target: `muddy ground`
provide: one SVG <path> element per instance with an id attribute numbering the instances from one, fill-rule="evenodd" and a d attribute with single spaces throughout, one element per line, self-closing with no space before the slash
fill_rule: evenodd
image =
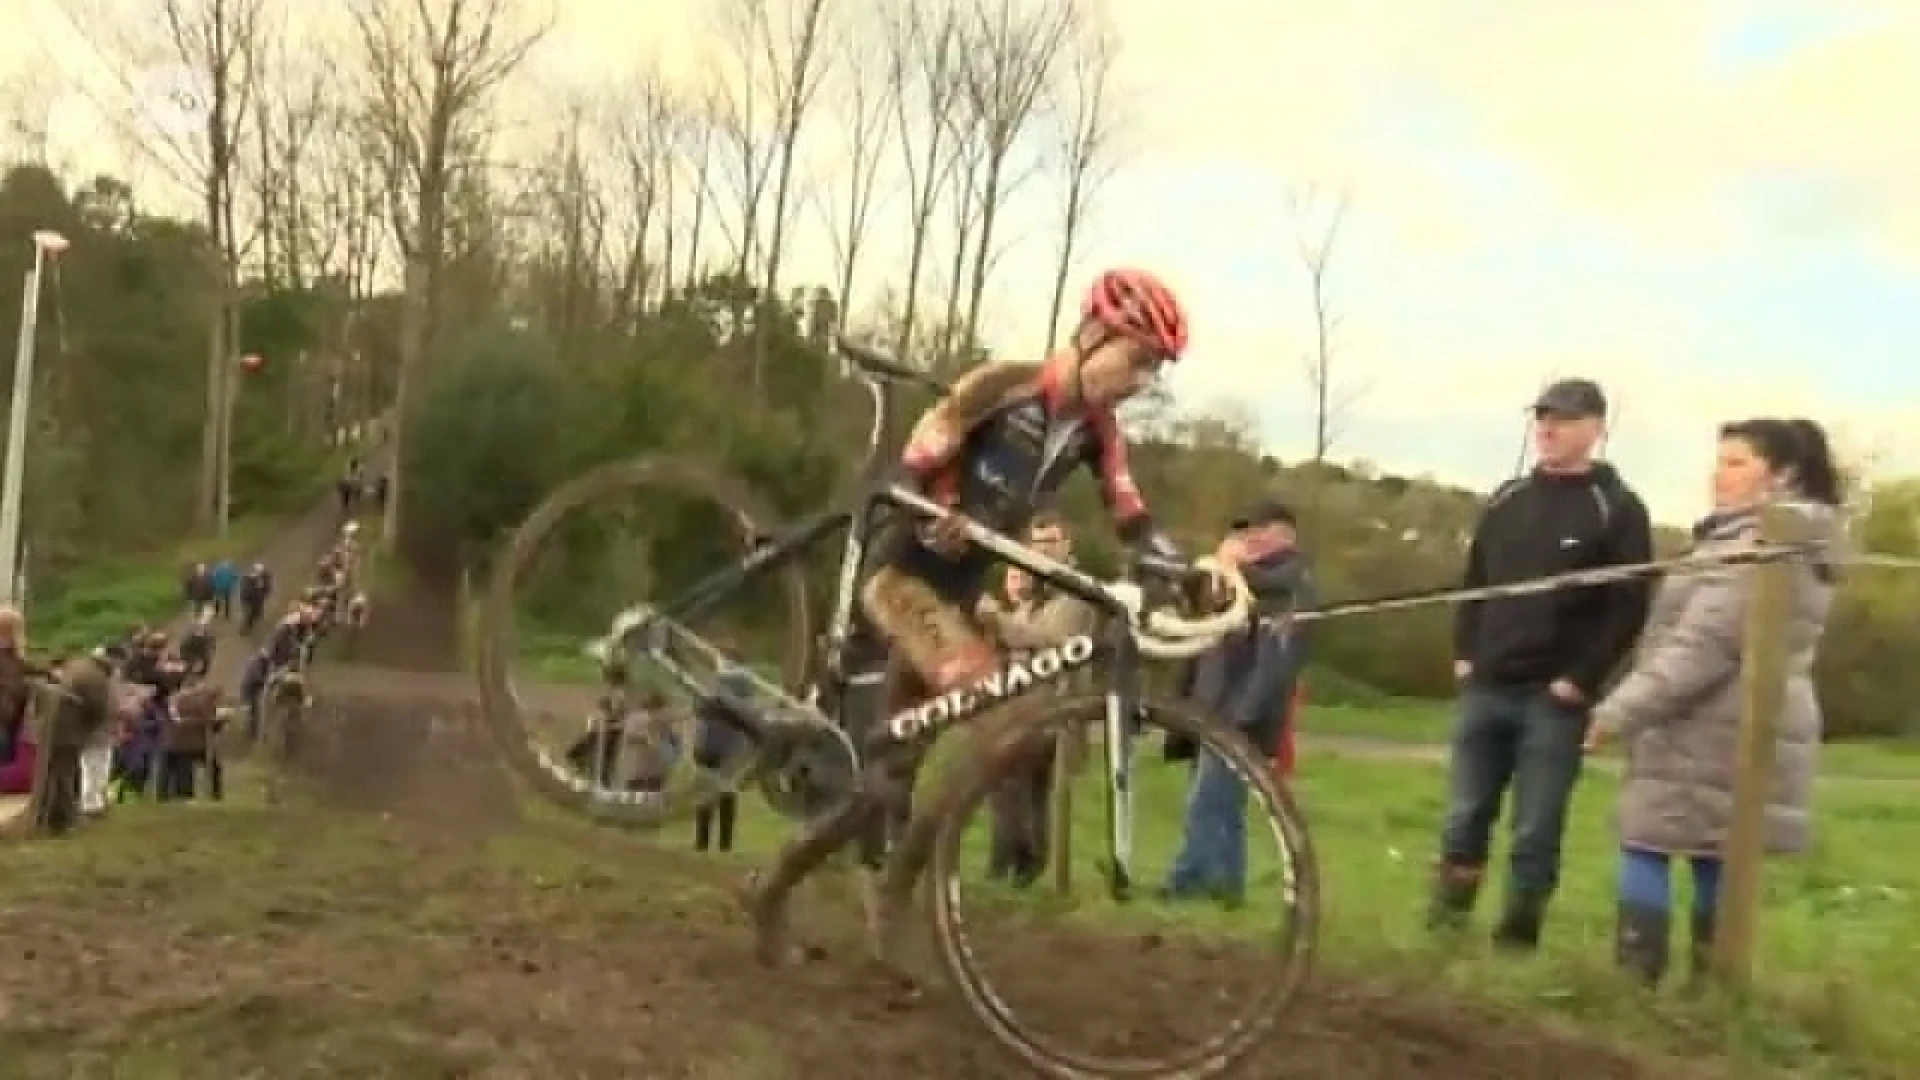
<path id="1" fill-rule="evenodd" d="M 943 992 L 902 1010 L 857 963 L 857 906 L 831 881 L 804 913 L 825 957 L 797 972 L 766 973 L 747 958 L 745 927 L 726 899 L 733 872 L 690 856 L 520 811 L 468 708 L 396 689 L 391 696 L 334 695 L 305 751 L 297 797 L 277 810 L 199 806 L 129 809 L 76 842 L 7 849 L 0 938 L 0 1076 L 626 1077 L 749 1080 L 877 1075 L 940 1080 L 1018 1075 Z M 1626 1078 L 1652 1074 L 1602 1046 L 1525 1027 L 1454 1002 L 1326 977 L 1296 1008 L 1283 1034 L 1245 1075 L 1261 1078 Z M 1021 950 L 1060 996 L 1085 1002 L 1088 1022 L 1125 1027 L 1180 1004 L 1181 989 L 1218 983 L 1211 958 L 1166 947 L 1155 958 L 1162 982 L 1116 1003 L 1115 988 L 1139 986 L 1137 972 L 1117 982 L 1085 929 L 1025 927 Z"/>
<path id="2" fill-rule="evenodd" d="M 461 678 L 423 674 L 454 663 L 451 628 L 415 605 L 382 604 L 357 656 L 384 664 L 320 674 L 321 703 L 285 802 L 268 810 L 249 797 L 221 806 L 126 807 L 71 841 L 15 844 L 0 850 L 0 1077 L 637 1078 L 641 1080 L 838 1080 L 861 1075 L 917 1080 L 998 1080 L 1021 1075 L 942 989 L 905 1008 L 858 963 L 858 909 L 844 880 L 824 880 L 802 914 L 821 955 L 799 971 L 767 972 L 749 959 L 745 926 L 729 899 L 738 868 L 567 822 L 521 804 L 493 758 L 472 707 L 452 694 Z M 1676 1074 L 1579 1037 L 1536 1029 L 1441 997 L 1323 975 L 1295 1007 L 1281 1035 L 1241 1074 L 1256 1080 L 1627 1079 Z M 1028 970 L 1013 977 L 1044 984 L 1067 1012 L 1048 1019 L 1144 1041 L 1220 981 L 1220 957 L 1158 940 L 1148 986 L 1127 943 L 1059 922 L 1036 920 L 1006 931 Z"/>

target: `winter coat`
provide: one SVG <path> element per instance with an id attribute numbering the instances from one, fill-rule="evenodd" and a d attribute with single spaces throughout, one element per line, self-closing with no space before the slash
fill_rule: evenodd
<path id="1" fill-rule="evenodd" d="M 1719 855 L 1731 817 L 1735 758 L 1742 711 L 1741 668 L 1745 609 L 1753 588 L 1754 568 L 1729 566 L 1668 577 L 1655 596 L 1648 623 L 1628 673 L 1594 710 L 1593 723 L 1622 744 L 1627 762 L 1617 804 L 1617 824 L 1623 845 L 1658 852 Z M 1823 724 L 1812 672 L 1835 592 L 1831 569 L 1809 560 L 1795 563 L 1787 636 L 1787 676 L 1783 706 L 1776 731 L 1774 781 L 1765 814 L 1765 849 L 1772 854 L 1806 850 L 1811 838 L 1811 805 Z M 1695 555 L 1723 554 L 1752 546 L 1759 538 L 1758 513 L 1751 510 L 1709 517 L 1696 528 Z M 1842 534 L 1836 510 L 1811 507 L 1816 539 L 1833 541 Z"/>

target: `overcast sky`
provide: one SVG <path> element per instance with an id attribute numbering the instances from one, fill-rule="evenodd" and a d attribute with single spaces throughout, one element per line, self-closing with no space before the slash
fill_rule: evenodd
<path id="1" fill-rule="evenodd" d="M 1085 264 L 1131 263 L 1161 270 L 1190 301 L 1195 344 L 1174 385 L 1186 402 L 1234 401 L 1251 408 L 1273 453 L 1298 458 L 1310 444 L 1310 408 L 1298 360 L 1310 327 L 1304 283 L 1293 259 L 1287 193 L 1304 185 L 1350 188 L 1354 202 L 1334 276 L 1348 377 L 1370 385 L 1343 431 L 1337 453 L 1484 489 L 1512 469 L 1526 398 L 1548 374 L 1586 374 L 1604 383 L 1622 408 L 1610 453 L 1667 522 L 1696 515 L 1716 423 L 1760 411 L 1794 410 L 1822 420 L 1896 470 L 1920 472 L 1920 4 L 1903 0 L 1327 0 L 1106 1 L 1124 45 L 1132 156 L 1105 194 Z M 590 83 L 654 56 L 683 82 L 712 69 L 698 0 L 557 0 L 562 18 L 537 77 Z M 987 338 L 1005 356 L 1040 350 L 1054 246 L 1046 188 L 1035 183 L 1008 228 L 1021 235 L 996 269 Z M 0 36 L 0 80 L 51 49 L 72 56 L 55 0 L 24 1 L 26 34 Z M 65 158 L 101 165 L 104 152 L 75 100 L 60 105 Z M 792 277 L 827 277 L 831 259 L 817 212 L 806 210 Z"/>

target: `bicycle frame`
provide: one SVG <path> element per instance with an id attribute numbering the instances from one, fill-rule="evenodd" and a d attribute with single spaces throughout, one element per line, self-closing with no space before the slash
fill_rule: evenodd
<path id="1" fill-rule="evenodd" d="M 1140 654 L 1131 632 L 1130 615 L 1100 581 L 1002 534 L 970 522 L 967 538 L 1000 559 L 1110 615 L 1103 633 L 1081 635 L 1014 660 L 965 687 L 955 688 L 890 716 L 866 736 L 861 751 L 883 753 L 895 747 L 931 744 L 949 729 L 1103 659 L 1111 661 L 1106 697 L 1105 738 L 1108 795 L 1107 821 L 1111 851 L 1110 884 L 1117 899 L 1130 890 L 1132 796 L 1128 722 L 1138 709 Z M 711 574 L 679 595 L 653 608 L 644 622 L 623 634 L 622 647 L 643 649 L 656 663 L 677 667 L 659 648 L 644 641 L 647 624 L 659 620 L 689 623 L 723 605 L 734 593 L 775 568 L 806 556 L 816 545 L 844 530 L 848 534 L 828 640 L 843 645 L 851 631 L 858 579 L 880 514 L 891 509 L 924 518 L 944 515 L 948 511 L 915 492 L 893 483 L 857 495 L 847 504 L 815 516 L 762 543 L 734 565 Z M 835 654 L 823 676 L 832 691 L 843 695 L 850 679 Z"/>

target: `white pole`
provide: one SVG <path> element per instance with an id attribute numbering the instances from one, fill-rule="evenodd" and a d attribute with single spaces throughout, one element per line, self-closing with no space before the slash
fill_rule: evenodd
<path id="1" fill-rule="evenodd" d="M 39 300 L 46 259 L 64 252 L 69 242 L 58 233 L 42 230 L 32 236 L 35 251 L 33 269 L 26 275 L 11 401 L 3 488 L 0 486 L 0 595 L 8 605 L 19 607 L 25 604 L 25 591 L 21 521 L 24 490 L 28 422 L 32 385 Z"/>
<path id="2" fill-rule="evenodd" d="M 32 385 L 40 279 L 44 266 L 45 248 L 36 242 L 33 268 L 25 277 L 21 320 L 15 361 L 5 462 L 4 488 L 0 488 L 0 594 L 8 606 L 17 606 L 21 599 L 19 558 L 27 428 Z"/>

